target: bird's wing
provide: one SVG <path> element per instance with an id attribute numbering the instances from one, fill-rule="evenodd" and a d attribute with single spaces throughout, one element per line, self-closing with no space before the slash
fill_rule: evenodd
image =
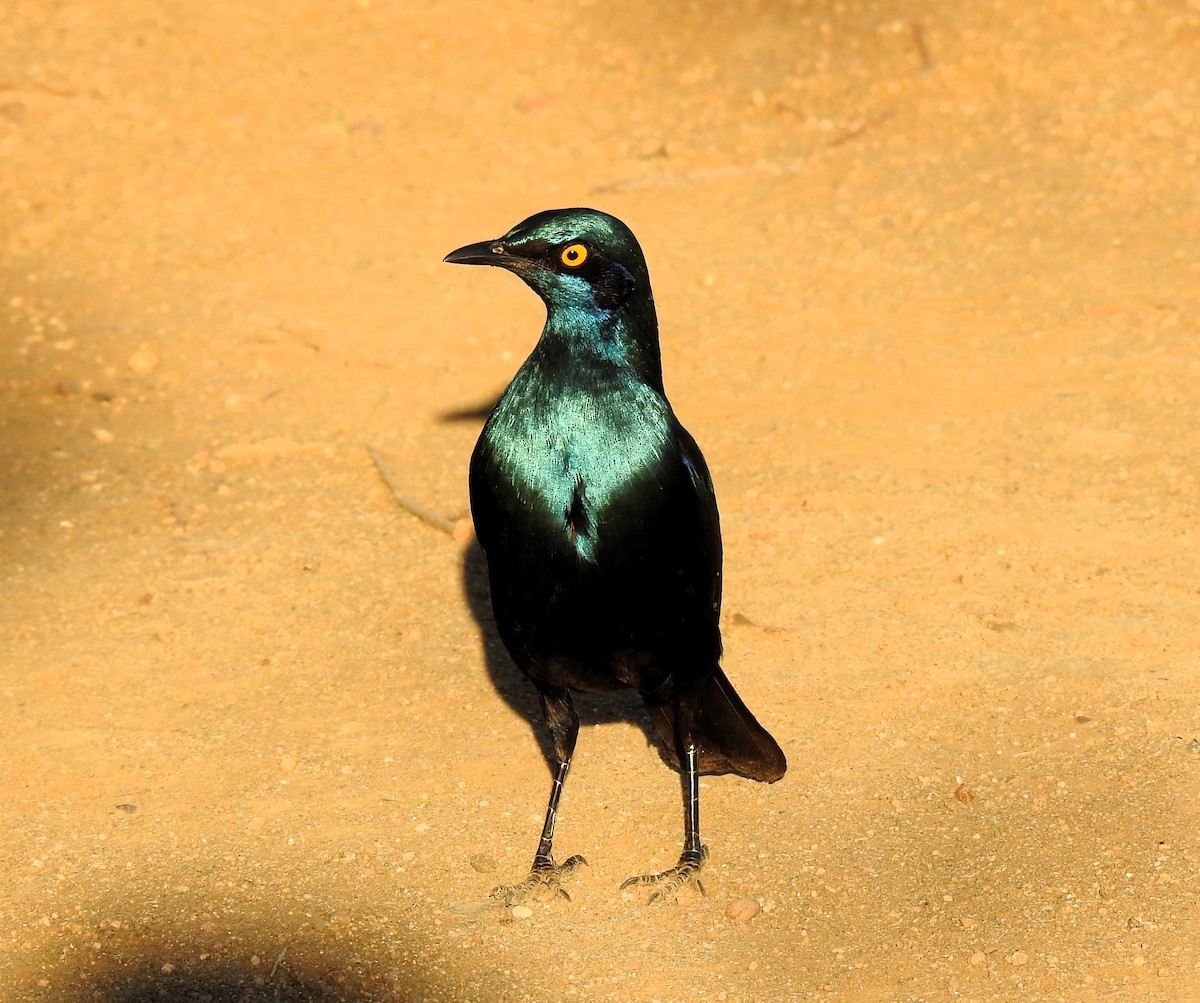
<path id="1" fill-rule="evenodd" d="M 486 435 L 480 435 L 471 457 L 469 469 L 469 493 L 471 512 L 477 538 L 485 554 L 495 537 L 499 513 L 493 500 L 493 493 L 488 482 L 492 467 L 491 447 Z"/>
<path id="2" fill-rule="evenodd" d="M 711 582 L 711 599 L 714 616 L 719 618 L 722 593 L 722 544 L 717 503 L 710 473 L 700 448 L 688 431 L 676 419 L 675 432 L 680 458 L 688 477 L 695 499 L 695 510 L 698 530 L 696 542 Z"/>
<path id="3" fill-rule="evenodd" d="M 756 780 L 772 782 L 780 778 L 786 770 L 786 759 L 780 747 L 746 707 L 720 667 L 715 665 L 697 682 L 699 703 L 702 711 L 699 740 L 700 770 L 705 773 L 735 772 Z M 718 513 L 712 481 L 701 451 L 690 434 L 676 422 L 675 433 L 680 461 L 687 475 L 690 492 L 694 499 L 694 526 L 689 526 L 700 563 L 691 566 L 706 568 L 711 588 L 711 606 L 714 625 L 720 614 L 722 547 Z M 673 764 L 679 766 L 675 734 L 676 707 L 671 702 L 643 692 L 653 721 Z"/>

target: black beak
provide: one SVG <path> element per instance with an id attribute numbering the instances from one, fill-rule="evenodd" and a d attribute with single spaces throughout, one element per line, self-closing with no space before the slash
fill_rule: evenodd
<path id="1" fill-rule="evenodd" d="M 521 271 L 535 268 L 539 265 L 535 260 L 512 251 L 499 240 L 490 240 L 464 246 L 449 253 L 443 260 L 448 263 L 461 264 L 498 266 L 513 271 Z"/>
<path id="2" fill-rule="evenodd" d="M 511 263 L 513 259 L 499 241 L 493 240 L 466 245 L 451 252 L 445 256 L 444 261 L 448 263 L 479 265 L 498 265 L 504 267 L 512 267 Z"/>

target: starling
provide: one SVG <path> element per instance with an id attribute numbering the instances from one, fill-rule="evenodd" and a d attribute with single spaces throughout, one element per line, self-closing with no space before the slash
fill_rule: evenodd
<path id="1" fill-rule="evenodd" d="M 556 864 L 552 849 L 558 806 L 580 728 L 571 691 L 638 690 L 670 759 L 683 775 L 684 845 L 677 864 L 662 873 L 634 876 L 621 885 L 655 885 L 651 900 L 672 898 L 688 882 L 704 892 L 698 876 L 709 854 L 700 837 L 698 775 L 731 772 L 769 783 L 783 777 L 787 760 L 778 744 L 747 709 L 720 666 L 721 534 L 713 485 L 703 455 L 672 411 L 663 387 L 656 315 L 644 254 L 629 227 L 610 214 L 579 208 L 538 212 L 498 239 L 464 246 L 445 256 L 449 263 L 499 266 L 515 273 L 543 299 L 548 314 L 540 339 L 487 419 L 470 461 L 471 514 L 487 563 L 494 614 L 500 637 L 516 665 L 538 690 L 557 765 L 541 835 L 528 879 L 495 889 L 493 895 L 513 905 L 543 888 L 568 898 L 561 880 L 585 861 L 578 855 Z"/>

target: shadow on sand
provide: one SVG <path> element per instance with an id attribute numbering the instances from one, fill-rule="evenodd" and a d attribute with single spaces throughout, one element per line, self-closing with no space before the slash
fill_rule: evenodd
<path id="1" fill-rule="evenodd" d="M 459 995 L 446 979 L 399 966 L 386 950 L 340 942 L 333 936 L 314 938 L 312 931 L 285 949 L 278 946 L 282 931 L 249 933 L 231 939 L 199 931 L 137 928 L 110 937 L 103 936 L 94 943 L 72 943 L 64 950 L 53 951 L 36 969 L 23 977 L 28 993 L 20 998 L 68 1003 L 308 1003 L 361 1003 L 380 1000 L 455 1000 Z"/>

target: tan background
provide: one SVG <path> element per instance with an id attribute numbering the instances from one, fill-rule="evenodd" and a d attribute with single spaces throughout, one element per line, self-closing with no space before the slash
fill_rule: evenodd
<path id="1" fill-rule="evenodd" d="M 0 992 L 5 1000 L 147 1000 L 1197 1000 L 1200 585 L 1196 572 L 1200 414 L 1200 6 L 1196 0 L 870 3 L 209 2 L 13 0 L 0 20 L 0 874 Z M 626 875 L 674 861 L 681 827 L 677 781 L 647 741 L 636 700 L 589 700 L 557 845 L 592 862 L 572 883 L 574 902 L 536 903 L 525 920 L 478 908 L 490 887 L 527 869 L 548 785 L 530 693 L 486 646 L 463 583 L 463 546 L 398 509 L 363 448 L 373 443 L 407 493 L 452 519 L 466 513 L 465 463 L 480 422 L 460 417 L 494 398 L 536 339 L 542 307 L 511 275 L 442 266 L 440 256 L 546 207 L 588 203 L 625 218 L 644 242 L 659 305 L 668 391 L 713 467 L 726 534 L 726 669 L 791 758 L 779 785 L 711 777 L 703 789 L 709 896 L 654 909 L 616 887 Z M 764 908 L 749 924 L 725 915 L 745 895 Z"/>

